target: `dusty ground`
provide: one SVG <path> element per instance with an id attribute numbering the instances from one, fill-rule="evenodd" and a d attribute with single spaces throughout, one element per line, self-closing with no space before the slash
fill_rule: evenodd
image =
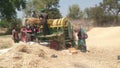
<path id="1" fill-rule="evenodd" d="M 8 36 L 0 36 L 0 49 L 8 48 L 12 46 L 13 46 L 14 42 L 12 39 L 11 35 L 6 35 Z"/>
<path id="2" fill-rule="evenodd" d="M 89 38 L 87 40 L 87 45 L 88 49 L 90 52 L 85 53 L 79 52 L 78 54 L 74 54 L 72 55 L 66 51 L 56 51 L 48 48 L 41 45 L 37 44 L 30 45 L 23 43 L 14 44 L 12 48 L 6 53 L 0 55 L 0 68 L 120 68 L 120 60 L 117 59 L 120 54 L 120 27 L 114 27 L 98 28 L 99 27 L 91 29 L 88 33 Z M 50 56 L 54 54 L 58 56 L 55 58 L 53 58 Z"/>

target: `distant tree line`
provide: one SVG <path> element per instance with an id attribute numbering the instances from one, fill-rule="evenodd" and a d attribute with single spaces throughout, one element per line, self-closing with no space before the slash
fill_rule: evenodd
<path id="1" fill-rule="evenodd" d="M 69 7 L 69 11 L 68 16 L 70 19 L 84 19 L 82 18 L 89 20 L 94 20 L 95 24 L 95 25 L 99 26 L 112 25 L 120 25 L 120 1 L 118 0 L 103 0 L 103 2 L 100 2 L 98 6 L 97 4 L 95 7 L 86 8 L 84 11 L 80 10 L 79 6 L 77 5 L 73 5 Z"/>
<path id="2" fill-rule="evenodd" d="M 2 23 L 7 21 L 7 22 L 12 23 L 19 19 L 17 19 L 17 15 L 15 14 L 17 14 L 16 10 L 20 11 L 21 9 L 25 14 L 26 16 L 30 16 L 31 12 L 34 11 L 38 12 L 41 10 L 39 9 L 45 8 L 47 13 L 48 13 L 49 17 L 50 18 L 54 19 L 59 18 L 63 17 L 62 16 L 58 8 L 60 7 L 59 4 L 59 0 L 0 0 L 0 18 L 2 21 Z M 108 24 L 112 25 L 116 24 L 118 25 L 120 21 L 120 1 L 118 0 L 103 0 L 103 1 L 99 3 L 100 4 L 95 6 L 95 7 L 86 8 L 85 10 L 81 10 L 79 6 L 80 5 L 74 4 L 70 6 L 69 7 L 69 11 L 67 17 L 70 19 L 81 19 L 90 20 L 94 20 L 95 24 L 95 25 L 102 26 Z"/>
<path id="3" fill-rule="evenodd" d="M 84 13 L 83 12 L 79 7 L 80 6 L 76 4 L 72 4 L 74 5 L 69 6 L 69 11 L 67 17 L 71 19 L 78 19 L 83 18 Z"/>

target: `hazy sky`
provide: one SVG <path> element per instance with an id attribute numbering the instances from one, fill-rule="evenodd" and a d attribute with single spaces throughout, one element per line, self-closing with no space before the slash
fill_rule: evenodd
<path id="1" fill-rule="evenodd" d="M 99 3 L 103 1 L 101 0 L 60 0 L 60 4 L 59 2 L 60 6 L 60 11 L 64 17 L 65 16 L 66 16 L 68 12 L 69 8 L 69 6 L 74 5 L 72 4 L 77 4 L 81 7 L 79 8 L 83 10 L 88 7 L 92 7 L 96 5 L 94 4 L 99 4 Z"/>
<path id="2" fill-rule="evenodd" d="M 82 10 L 88 7 L 92 7 L 96 5 L 94 4 L 100 4 L 98 3 L 103 1 L 101 0 L 60 0 L 59 4 L 60 6 L 60 8 L 59 8 L 62 15 L 64 18 L 67 14 L 69 9 L 69 5 L 70 6 L 74 4 L 78 4 L 80 6 L 80 10 L 81 8 Z M 22 18 L 23 14 L 22 16 L 22 12 L 19 12 L 18 17 L 21 18 Z"/>

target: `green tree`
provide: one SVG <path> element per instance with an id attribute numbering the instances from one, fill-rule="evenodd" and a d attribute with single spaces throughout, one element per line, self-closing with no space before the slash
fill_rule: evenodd
<path id="1" fill-rule="evenodd" d="M 90 8 L 86 8 L 85 11 L 88 19 L 93 19 L 96 23 L 97 25 L 102 26 L 108 24 L 106 25 L 111 25 L 120 24 L 118 23 L 119 21 L 120 15 L 119 17 L 120 9 L 120 4 L 118 0 L 103 0 L 103 2 L 102 2 L 97 6 Z"/>
<path id="2" fill-rule="evenodd" d="M 12 18 L 16 18 L 16 10 L 20 10 L 24 8 L 25 8 L 26 0 L 0 0 L 0 18 L 8 21 L 9 20 L 14 19 Z"/>
<path id="3" fill-rule="evenodd" d="M 49 15 L 47 16 L 51 19 L 57 19 L 62 17 L 58 8 L 51 8 L 53 9 L 49 9 L 46 11 Z"/>
<path id="4" fill-rule="evenodd" d="M 60 12 L 58 8 L 59 8 L 59 0 L 30 0 L 32 1 L 28 1 L 27 6 L 28 4 L 28 8 L 24 10 L 27 11 L 25 13 L 29 15 L 27 16 L 31 15 L 27 13 L 31 13 L 31 11 L 35 11 L 38 12 L 41 10 L 39 9 L 45 8 L 47 13 L 48 13 L 49 18 L 54 18 L 52 19 L 56 18 L 60 18 L 61 16 Z"/>
<path id="5" fill-rule="evenodd" d="M 41 8 L 51 9 L 52 8 L 58 8 L 59 6 L 59 0 L 33 0 L 33 4 L 36 10 L 39 10 Z"/>
<path id="6" fill-rule="evenodd" d="M 113 20 L 115 21 L 113 22 L 118 22 L 119 15 L 120 11 L 120 4 L 119 0 L 103 0 L 103 2 L 99 5 L 105 10 L 103 11 L 107 14 L 105 15 L 110 15 L 114 16 Z"/>
<path id="7" fill-rule="evenodd" d="M 87 17 L 89 20 L 93 19 L 96 23 L 95 24 L 99 26 L 101 26 L 106 23 L 107 17 L 105 15 L 104 10 L 99 6 L 95 6 L 97 7 L 86 8 L 85 10 Z"/>
<path id="8" fill-rule="evenodd" d="M 92 9 L 93 8 L 85 8 L 85 11 L 84 9 L 86 16 L 87 19 L 92 19 L 92 14 L 93 16 Z"/>
<path id="9" fill-rule="evenodd" d="M 79 19 L 83 17 L 83 12 L 80 10 L 79 5 L 75 4 L 73 4 L 73 5 L 69 7 L 69 11 L 68 16 L 70 19 Z"/>
<path id="10" fill-rule="evenodd" d="M 1 20 L 0 23 L 0 27 L 5 28 L 10 27 L 8 26 L 11 24 L 6 21 Z"/>

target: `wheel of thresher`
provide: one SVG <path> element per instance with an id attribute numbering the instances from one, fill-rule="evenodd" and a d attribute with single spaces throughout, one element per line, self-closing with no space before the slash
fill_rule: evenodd
<path id="1" fill-rule="evenodd" d="M 64 38 L 64 35 L 62 34 L 59 36 L 58 37 L 59 49 L 66 49 Z"/>

